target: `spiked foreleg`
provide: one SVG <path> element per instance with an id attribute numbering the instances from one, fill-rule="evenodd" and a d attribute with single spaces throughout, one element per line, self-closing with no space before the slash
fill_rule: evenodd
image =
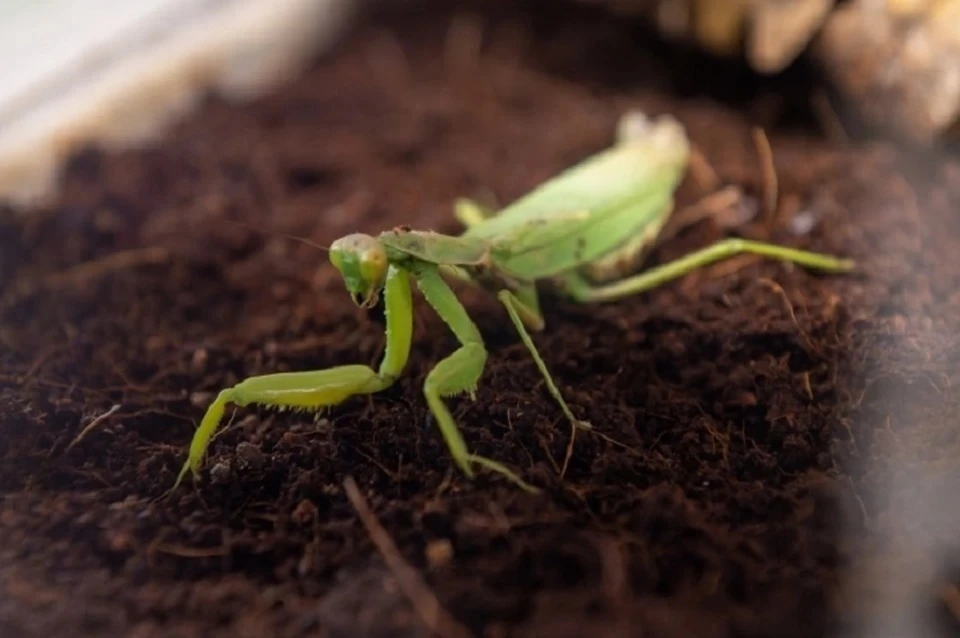
<path id="1" fill-rule="evenodd" d="M 175 490 L 189 471 L 197 478 L 208 445 L 222 419 L 227 405 L 247 406 L 255 404 L 286 410 L 315 411 L 336 405 L 353 396 L 379 392 L 391 386 L 402 373 L 407 363 L 411 346 L 413 322 L 412 298 L 408 272 L 391 265 L 388 273 L 384 294 L 386 321 L 386 351 L 378 372 L 365 365 L 346 365 L 325 370 L 271 374 L 249 378 L 232 387 L 221 391 L 210 406 L 196 431 L 189 450 L 188 457 L 173 487 Z"/>

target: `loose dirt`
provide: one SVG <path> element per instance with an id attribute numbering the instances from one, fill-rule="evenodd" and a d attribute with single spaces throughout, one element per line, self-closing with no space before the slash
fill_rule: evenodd
<path id="1" fill-rule="evenodd" d="M 921 622 L 956 632 L 958 488 L 957 392 L 960 376 L 960 162 L 925 159 L 883 144 L 851 145 L 828 135 L 809 113 L 805 72 L 760 82 L 735 68 L 656 44 L 649 34 L 592 9 L 540 3 L 484 3 L 465 13 L 418 5 L 375 17 L 296 83 L 243 108 L 211 100 L 155 149 L 108 154 L 89 149 L 71 161 L 58 202 L 24 216 L 0 214 L 0 628 L 4 636 L 426 636 L 431 632 L 378 552 L 343 488 L 351 476 L 401 553 L 457 622 L 477 636 L 746 636 L 897 635 Z M 861 273 L 829 277 L 771 261 L 743 258 L 710 267 L 636 298 L 594 307 L 546 301 L 547 330 L 534 337 L 567 400 L 597 431 L 577 435 L 562 479 L 571 433 L 497 301 L 472 291 L 461 292 L 491 351 L 476 402 L 461 397 L 450 402 L 472 450 L 506 463 L 545 491 L 531 496 L 486 473 L 471 482 L 454 470 L 422 398 L 421 385 L 432 365 L 455 348 L 456 340 L 424 303 L 417 303 L 415 343 L 406 376 L 381 395 L 348 401 L 322 417 L 239 409 L 212 446 L 201 481 L 166 498 L 194 428 L 215 392 L 249 375 L 380 361 L 384 340 L 380 311 L 357 311 L 323 252 L 289 239 L 254 232 L 227 219 L 323 243 L 353 231 L 374 232 L 400 224 L 457 233 L 450 204 L 458 195 L 502 205 L 568 165 L 609 144 L 620 112 L 636 107 L 681 117 L 704 158 L 677 195 L 682 210 L 720 187 L 738 186 L 745 194 L 727 214 L 680 229 L 653 252 L 649 263 L 661 263 L 729 234 L 759 238 L 857 258 Z M 755 125 L 766 129 L 775 163 L 779 203 L 775 215 L 764 210 L 771 183 L 753 134 Z"/>

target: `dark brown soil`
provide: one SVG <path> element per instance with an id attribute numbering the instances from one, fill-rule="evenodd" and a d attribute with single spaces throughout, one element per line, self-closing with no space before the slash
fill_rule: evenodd
<path id="1" fill-rule="evenodd" d="M 748 76 L 651 44 L 649 35 L 587 10 L 480 5 L 483 50 L 472 56 L 466 29 L 447 47 L 453 13 L 410 8 L 366 26 L 298 82 L 257 104 L 241 108 L 213 101 L 174 131 L 163 148 L 109 155 L 88 151 L 70 163 L 62 196 L 51 209 L 0 216 L 0 348 L 0 632 L 4 636 L 428 636 L 343 491 L 351 475 L 406 559 L 420 571 L 444 608 L 478 636 L 727 636 L 920 635 L 916 622 L 956 633 L 958 496 L 960 344 L 960 163 L 911 157 L 879 145 L 854 149 L 829 140 L 805 117 L 798 76 L 747 86 Z M 722 182 L 746 190 L 745 211 L 760 209 L 765 183 L 750 127 L 767 126 L 779 176 L 780 210 L 774 219 L 757 213 L 733 230 L 707 220 L 670 237 L 650 258 L 657 264 L 731 233 L 855 257 L 863 273 L 828 277 L 770 261 L 737 258 L 624 302 L 590 308 L 553 300 L 545 305 L 549 328 L 535 338 L 567 399 L 597 430 L 577 437 L 565 477 L 559 477 L 570 433 L 498 303 L 472 291 L 462 293 L 492 352 L 476 403 L 457 398 L 451 404 L 473 450 L 508 464 L 545 491 L 531 496 L 486 473 L 471 482 L 454 470 L 420 395 L 426 372 L 457 343 L 424 304 L 418 304 L 416 342 L 407 375 L 388 392 L 343 404 L 318 423 L 308 416 L 241 410 L 212 447 L 201 482 L 162 501 L 212 393 L 249 375 L 380 360 L 383 319 L 355 309 L 323 252 L 223 222 L 229 219 L 326 243 L 352 230 L 375 232 L 401 223 L 457 233 L 449 204 L 459 195 L 506 203 L 556 171 L 610 143 L 618 113 L 635 106 L 678 114 Z M 678 194 L 681 209 L 708 193 L 692 176 Z"/>

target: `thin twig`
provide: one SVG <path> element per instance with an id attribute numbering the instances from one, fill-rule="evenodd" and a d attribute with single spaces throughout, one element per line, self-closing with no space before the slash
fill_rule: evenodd
<path id="1" fill-rule="evenodd" d="M 163 247 L 149 247 L 115 252 L 104 257 L 81 263 L 65 271 L 54 273 L 44 278 L 42 282 L 42 287 L 55 289 L 93 279 L 98 278 L 108 273 L 137 266 L 158 264 L 167 261 L 170 257 L 169 251 Z"/>
<path id="2" fill-rule="evenodd" d="M 551 452 L 547 441 L 543 437 L 538 437 L 538 443 L 540 447 L 545 453 L 546 458 L 551 465 L 556 474 L 562 478 L 562 471 L 556 460 Z"/>
<path id="3" fill-rule="evenodd" d="M 778 180 L 771 146 L 768 138 L 763 129 L 758 127 L 753 130 L 754 140 L 761 163 L 763 178 L 765 221 L 769 224 L 774 224 L 776 216 L 779 192 L 778 191 Z"/>
<path id="4" fill-rule="evenodd" d="M 663 243 L 696 224 L 706 219 L 714 219 L 720 227 L 734 226 L 737 220 L 723 219 L 725 213 L 738 204 L 742 198 L 742 193 L 737 186 L 728 186 L 704 196 L 697 201 L 679 210 L 672 215 L 669 227 L 664 229 L 656 241 Z"/>
<path id="5" fill-rule="evenodd" d="M 395 543 L 379 522 L 362 495 L 353 477 L 348 477 L 344 482 L 345 491 L 360 519 L 394 577 L 398 585 L 426 626 L 436 635 L 454 638 L 472 638 L 472 633 L 444 610 L 436 597 L 417 572 L 405 561 Z"/>
<path id="6" fill-rule="evenodd" d="M 563 480 L 573 453 L 574 445 L 578 427 L 577 423 L 571 423 L 571 431 L 569 441 L 565 453 L 564 461 L 559 476 L 561 480 Z"/>
<path id="7" fill-rule="evenodd" d="M 103 257 L 81 263 L 66 270 L 50 274 L 39 280 L 25 279 L 14 284 L 8 297 L 4 298 L 0 304 L 0 309 L 7 309 L 36 293 L 43 291 L 52 291 L 70 287 L 76 288 L 81 284 L 113 272 L 143 265 L 154 265 L 166 262 L 171 256 L 169 250 L 163 247 L 148 247 L 116 252 Z"/>
<path id="8" fill-rule="evenodd" d="M 697 147 L 692 147 L 690 151 L 690 159 L 689 166 L 691 175 L 703 192 L 712 192 L 717 190 L 722 182 L 704 154 Z"/>
<path id="9" fill-rule="evenodd" d="M 834 108 L 826 94 L 821 91 L 817 91 L 811 98 L 812 105 L 816 116 L 827 138 L 832 142 L 842 145 L 847 145 L 850 141 L 850 135 L 848 134 L 840 116 Z"/>
<path id="10" fill-rule="evenodd" d="M 760 278 L 757 282 L 769 288 L 780 297 L 794 325 L 797 329 L 809 349 L 811 353 L 819 354 L 820 350 L 816 346 L 801 326 L 797 318 L 792 304 L 784 289 L 776 282 L 768 278 Z"/>
<path id="11" fill-rule="evenodd" d="M 159 544 L 152 547 L 153 551 L 183 558 L 209 558 L 225 556 L 229 554 L 231 548 L 225 547 L 203 548 L 194 548 L 177 545 Z"/>
<path id="12" fill-rule="evenodd" d="M 77 436 L 67 447 L 65 452 L 70 450 L 84 438 L 87 434 L 105 421 L 119 410 L 121 406 L 120 404 L 115 404 L 106 412 L 93 419 Z"/>

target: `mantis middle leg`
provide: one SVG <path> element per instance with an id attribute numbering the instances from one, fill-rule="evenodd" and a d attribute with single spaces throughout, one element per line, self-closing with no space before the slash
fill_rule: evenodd
<path id="1" fill-rule="evenodd" d="M 686 256 L 633 276 L 606 285 L 594 285 L 579 275 L 568 276 L 564 280 L 567 294 L 580 303 L 592 303 L 616 300 L 652 289 L 707 265 L 745 253 L 757 255 L 794 263 L 804 267 L 832 272 L 850 271 L 856 266 L 853 261 L 819 253 L 811 252 L 759 241 L 731 238 L 716 243 Z"/>
<path id="2" fill-rule="evenodd" d="M 513 323 L 523 342 L 530 353 L 547 385 L 548 390 L 560 406 L 565 416 L 574 427 L 587 430 L 592 429 L 591 424 L 575 417 L 561 394 L 537 349 L 528 331 L 528 326 L 531 330 L 538 331 L 543 329 L 545 323 L 540 311 L 536 291 L 532 286 L 524 289 L 515 294 L 508 290 L 504 290 L 498 293 L 498 298 L 505 307 Z"/>
<path id="3" fill-rule="evenodd" d="M 315 411 L 336 405 L 352 396 L 379 392 L 391 386 L 402 373 L 407 363 L 411 346 L 413 322 L 411 287 L 407 271 L 391 266 L 388 272 L 384 293 L 386 324 L 386 346 L 383 360 L 377 372 L 366 365 L 344 365 L 324 370 L 270 374 L 249 378 L 232 387 L 221 391 L 210 406 L 195 433 L 189 449 L 188 457 L 171 491 L 176 489 L 189 471 L 197 478 L 208 445 L 222 419 L 228 403 L 243 406 L 258 404 L 284 410 Z"/>
<path id="4" fill-rule="evenodd" d="M 466 393 L 475 399 L 476 388 L 486 364 L 487 354 L 480 332 L 454 293 L 440 275 L 436 267 L 423 265 L 415 271 L 416 280 L 427 301 L 451 329 L 461 344 L 459 348 L 446 358 L 440 361 L 427 376 L 423 389 L 426 400 L 454 460 L 461 470 L 471 479 L 474 475 L 470 463 L 475 463 L 504 476 L 525 490 L 533 492 L 539 491 L 526 483 L 503 465 L 491 459 L 470 453 L 456 423 L 442 398 Z"/>

